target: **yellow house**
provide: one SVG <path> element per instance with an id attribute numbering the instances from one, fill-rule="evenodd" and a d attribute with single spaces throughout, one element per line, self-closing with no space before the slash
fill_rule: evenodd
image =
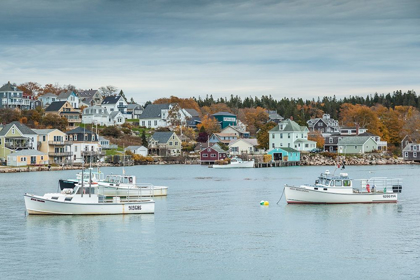
<path id="1" fill-rule="evenodd" d="M 58 164 L 67 163 L 71 160 L 72 152 L 71 154 L 70 147 L 72 142 L 66 140 L 67 134 L 57 129 L 32 129 L 38 136 L 38 150 L 42 152 L 47 154 L 48 156 L 49 163 L 54 163 Z"/>
<path id="2" fill-rule="evenodd" d="M 27 149 L 36 149 L 36 145 L 37 137 L 36 133 L 26 126 L 16 121 L 14 121 L 0 128 L 0 160 L 5 161 L 8 155 L 16 151 Z"/>
<path id="3" fill-rule="evenodd" d="M 43 165 L 48 164 L 48 158 L 47 154 L 44 153 L 36 150 L 30 149 L 26 150 L 23 150 L 12 153 L 7 156 L 7 165 L 10 166 L 20 166 L 39 165 Z"/>
<path id="4" fill-rule="evenodd" d="M 81 114 L 80 110 L 73 108 L 71 104 L 67 101 L 55 101 L 57 102 L 52 102 L 45 110 L 45 114 L 55 114 L 66 118 L 68 122 L 68 129 L 72 129 L 79 126 L 81 122 Z"/>

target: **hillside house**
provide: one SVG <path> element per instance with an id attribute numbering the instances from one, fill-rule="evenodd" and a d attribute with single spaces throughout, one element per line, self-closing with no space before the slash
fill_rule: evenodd
<path id="1" fill-rule="evenodd" d="M 221 148 L 218 144 L 213 145 L 213 146 L 205 148 L 201 150 L 200 155 L 201 164 L 213 164 L 218 160 L 224 160 L 227 156 L 227 152 L 222 149 Z"/>
<path id="2" fill-rule="evenodd" d="M 309 151 L 316 148 L 316 142 L 308 140 L 308 128 L 305 126 L 300 126 L 292 120 L 288 119 L 280 122 L 279 124 L 269 131 L 269 149 L 284 148 L 293 148 L 299 151 Z"/>

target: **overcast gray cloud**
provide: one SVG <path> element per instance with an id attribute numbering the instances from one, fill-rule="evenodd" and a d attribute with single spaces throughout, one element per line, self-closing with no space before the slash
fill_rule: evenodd
<path id="1" fill-rule="evenodd" d="M 296 97 L 313 98 L 326 95 L 344 96 L 420 88 L 420 2 L 416 0 L 358 1 L 329 0 L 315 1 L 195 1 L 71 0 L 62 1 L 52 0 L 1 0 L 0 5 L 0 84 L 9 81 L 17 82 L 36 81 L 42 84 L 48 83 L 73 84 L 81 88 L 96 88 L 109 84 L 116 86 L 140 102 L 160 97 L 174 95 L 185 97 L 212 94 L 217 97 L 237 94 L 242 96 L 270 94 L 276 97 Z"/>

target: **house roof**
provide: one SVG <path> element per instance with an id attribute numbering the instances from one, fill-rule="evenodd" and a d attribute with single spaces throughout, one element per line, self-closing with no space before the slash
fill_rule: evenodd
<path id="1" fill-rule="evenodd" d="M 152 136 L 153 139 L 159 143 L 167 143 L 170 138 L 174 133 L 175 132 L 155 132 Z"/>
<path id="2" fill-rule="evenodd" d="M 78 96 L 81 97 L 88 97 L 92 98 L 94 94 L 98 92 L 98 90 L 89 89 L 91 90 L 87 90 L 78 92 Z"/>
<path id="3" fill-rule="evenodd" d="M 218 144 L 215 144 L 211 146 L 210 147 L 211 148 L 215 150 L 216 152 L 221 153 L 227 153 L 226 151 L 221 148 Z M 201 152 L 208 148 L 209 148 L 209 147 L 204 147 L 203 147 L 201 151 Z"/>
<path id="4" fill-rule="evenodd" d="M 0 132 L 0 136 L 3 136 L 7 134 L 7 133 L 14 124 L 19 130 L 22 134 L 36 134 L 34 131 L 25 125 L 17 121 L 13 121 L 12 123 L 6 124 Z"/>
<path id="5" fill-rule="evenodd" d="M 234 140 L 229 143 L 229 146 L 231 146 L 241 141 L 245 142 L 253 146 L 255 146 L 259 145 L 257 139 L 236 139 L 238 140 Z"/>
<path id="6" fill-rule="evenodd" d="M 134 103 L 131 103 L 127 104 L 127 110 L 133 110 L 138 107 L 143 108 L 141 105 L 135 103 L 133 104 Z"/>
<path id="7" fill-rule="evenodd" d="M 62 92 L 58 95 L 59 100 L 60 99 L 66 99 L 71 95 L 75 93 L 72 91 L 64 91 Z"/>
<path id="8" fill-rule="evenodd" d="M 109 140 L 102 136 L 98 136 L 100 137 L 98 139 L 101 141 L 105 141 L 103 140 L 108 141 L 109 141 Z"/>
<path id="9" fill-rule="evenodd" d="M 281 121 L 277 126 L 276 126 L 269 131 L 282 131 L 286 132 L 293 131 L 299 131 L 299 132 L 303 131 L 308 128 L 305 126 L 300 126 L 294 121 L 289 119 Z M 279 128 L 281 124 L 282 125 L 284 126 L 284 129 L 282 130 Z"/>
<path id="10" fill-rule="evenodd" d="M 27 149 L 25 150 L 21 150 L 10 154 L 10 156 L 25 156 L 42 155 L 48 155 L 45 153 L 41 152 L 37 150 L 31 149 Z"/>
<path id="11" fill-rule="evenodd" d="M 82 128 L 83 127 L 78 127 L 74 129 L 66 132 L 66 134 L 73 134 L 77 133 L 76 134 L 80 133 L 83 134 L 83 133 L 90 134 L 94 134 L 93 132 L 88 129 Z"/>
<path id="12" fill-rule="evenodd" d="M 168 103 L 166 104 L 150 104 L 145 108 L 143 112 L 139 117 L 139 119 L 143 119 L 160 118 L 161 116 L 161 110 L 165 109 L 169 109 L 170 104 Z"/>
<path id="13" fill-rule="evenodd" d="M 338 144 L 339 145 L 362 145 L 372 137 L 368 136 L 354 136 L 346 137 L 348 136 L 343 136 L 343 138 L 339 139 Z M 374 141 L 373 138 L 372 141 Z"/>
<path id="14" fill-rule="evenodd" d="M 10 81 L 9 82 L 1 87 L 0 86 L 0 91 L 18 91 L 23 92 L 17 88 L 17 86 L 11 84 Z"/>
<path id="15" fill-rule="evenodd" d="M 237 116 L 233 114 L 228 112 L 219 112 L 211 115 L 214 116 L 232 116 L 236 117 Z"/>
<path id="16" fill-rule="evenodd" d="M 189 113 L 192 117 L 199 117 L 199 113 L 194 109 L 184 109 L 185 111 Z"/>
<path id="17" fill-rule="evenodd" d="M 46 135 L 58 129 L 33 129 L 34 132 L 39 135 Z"/>
<path id="18" fill-rule="evenodd" d="M 114 111 L 112 112 L 111 112 L 109 116 L 110 116 L 111 119 L 115 118 L 119 113 L 120 115 L 120 111 Z"/>
<path id="19" fill-rule="evenodd" d="M 239 126 L 232 126 L 230 125 L 226 127 L 222 130 L 223 133 L 223 131 L 228 129 L 229 128 L 230 128 L 236 131 L 241 134 L 248 133 L 250 133 L 244 130 Z"/>
<path id="20" fill-rule="evenodd" d="M 39 98 L 48 97 L 56 97 L 58 96 L 50 92 L 48 93 L 47 93 L 39 97 Z"/>
<path id="21" fill-rule="evenodd" d="M 129 146 L 124 149 L 126 150 L 135 150 L 141 148 L 143 148 L 147 150 L 147 148 L 143 146 Z"/>
<path id="22" fill-rule="evenodd" d="M 45 110 L 45 112 L 55 112 L 61 109 L 67 101 L 54 101 L 56 102 L 52 102 Z"/>
<path id="23" fill-rule="evenodd" d="M 104 99 L 102 103 L 103 104 L 116 104 L 118 102 L 121 97 L 120 95 L 115 95 L 117 96 L 109 96 Z"/>
<path id="24" fill-rule="evenodd" d="M 269 151 L 269 153 L 270 153 L 277 150 L 283 150 L 289 153 L 294 152 L 292 153 L 297 153 L 301 152 L 297 150 L 289 147 L 280 147 L 282 148 L 277 148 Z"/>

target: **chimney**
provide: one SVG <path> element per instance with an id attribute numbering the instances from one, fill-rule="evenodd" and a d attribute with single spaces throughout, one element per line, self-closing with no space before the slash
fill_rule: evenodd
<path id="1" fill-rule="evenodd" d="M 358 137 L 359 133 L 359 125 L 357 122 L 356 127 L 356 134 Z"/>

